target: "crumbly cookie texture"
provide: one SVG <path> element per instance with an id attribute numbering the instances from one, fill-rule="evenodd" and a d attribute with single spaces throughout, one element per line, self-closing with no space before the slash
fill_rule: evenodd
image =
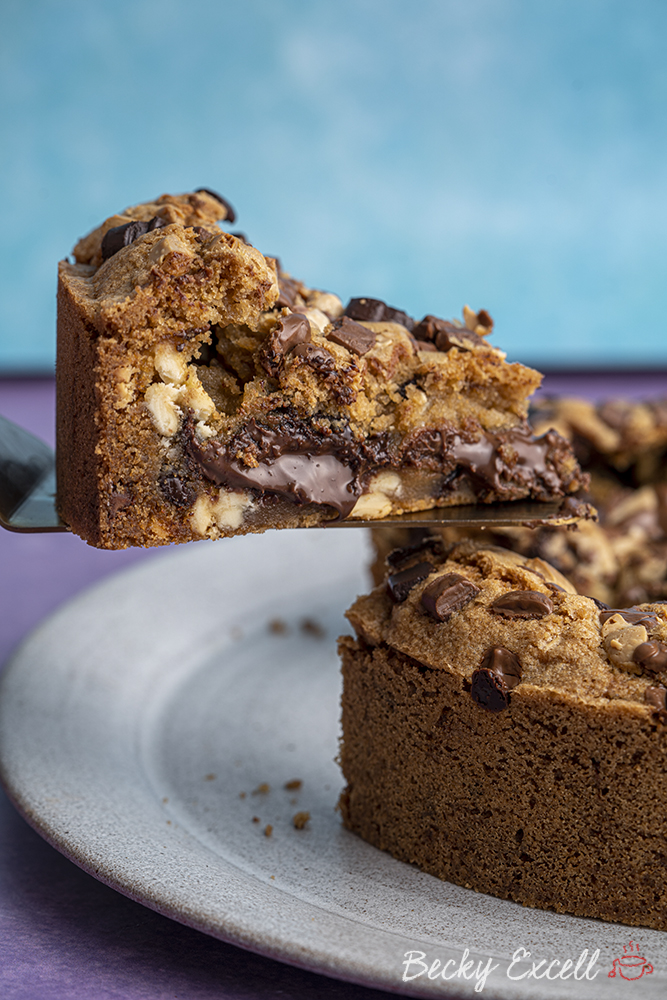
<path id="1" fill-rule="evenodd" d="M 374 845 L 443 879 L 527 905 L 667 930 L 667 893 L 664 846 L 667 835 L 667 606 L 656 603 L 628 609 L 601 609 L 595 601 L 580 595 L 547 563 L 465 541 L 446 554 L 432 538 L 390 555 L 387 580 L 368 595 L 359 598 L 347 614 L 358 637 L 340 639 L 344 679 L 341 763 L 347 785 L 340 802 L 344 824 Z"/>
<path id="2" fill-rule="evenodd" d="M 583 470 L 591 474 L 590 499 L 599 513 L 599 521 L 580 520 L 575 530 L 554 527 L 489 529 L 484 531 L 450 528 L 437 531 L 446 546 L 467 538 L 499 545 L 530 557 L 540 557 L 558 568 L 580 593 L 618 607 L 667 599 L 667 403 L 663 400 L 599 402 L 596 406 L 585 400 L 551 399 L 535 408 L 532 418 L 540 434 L 554 427 L 571 441 Z M 378 554 L 372 571 L 376 583 L 382 578 L 386 553 L 420 536 L 412 529 L 374 529 L 373 540 Z M 602 440 L 602 415 L 609 419 L 622 414 L 625 439 L 624 449 L 602 452 L 593 445 Z M 613 445 L 618 445 L 621 433 L 614 430 Z M 619 468 L 619 455 L 625 456 Z"/>
<path id="3" fill-rule="evenodd" d="M 463 323 L 427 316 L 420 322 L 376 299 L 352 299 L 345 309 L 338 296 L 306 287 L 242 239 L 220 229 L 216 220 L 234 218 L 230 205 L 212 191 L 163 197 L 113 216 L 75 247 L 75 263 L 60 264 L 58 338 L 58 502 L 63 520 L 92 544 L 104 547 L 151 545 L 282 527 L 319 524 L 336 517 L 372 518 L 439 505 L 531 498 L 547 500 L 577 492 L 586 482 L 568 444 L 554 431 L 536 439 L 526 422 L 528 398 L 541 381 L 538 373 L 519 364 L 508 364 L 503 353 L 487 342 L 493 323 L 487 312 L 465 309 Z"/>

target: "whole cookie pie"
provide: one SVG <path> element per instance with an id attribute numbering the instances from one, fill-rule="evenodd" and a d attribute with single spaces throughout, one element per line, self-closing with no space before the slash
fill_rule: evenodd
<path id="1" fill-rule="evenodd" d="M 617 610 L 575 593 L 572 585 L 546 562 L 465 541 L 446 553 L 440 540 L 432 537 L 389 555 L 386 580 L 371 593 L 358 599 L 347 614 L 357 636 L 340 639 L 344 678 L 341 764 L 347 785 L 340 802 L 345 825 L 376 846 L 443 879 L 527 905 L 667 930 L 667 765 L 667 605 L 657 603 Z"/>

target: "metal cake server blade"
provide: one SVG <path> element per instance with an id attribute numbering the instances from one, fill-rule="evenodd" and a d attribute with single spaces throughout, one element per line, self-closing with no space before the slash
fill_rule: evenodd
<path id="1" fill-rule="evenodd" d="M 69 530 L 57 513 L 55 502 L 56 486 L 54 451 L 31 433 L 0 415 L 0 527 L 17 532 L 61 532 Z M 395 527 L 434 528 L 450 526 L 488 528 L 526 525 L 533 527 L 544 525 L 554 526 L 572 523 L 595 514 L 589 504 L 567 499 L 549 502 L 525 501 L 445 507 L 388 516 L 383 519 L 352 519 L 328 521 L 327 527 Z"/>

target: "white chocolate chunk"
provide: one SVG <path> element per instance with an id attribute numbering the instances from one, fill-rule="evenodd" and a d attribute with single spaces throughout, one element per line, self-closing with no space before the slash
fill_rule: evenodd
<path id="1" fill-rule="evenodd" d="M 231 492 L 221 489 L 217 500 L 213 501 L 209 496 L 203 495 L 197 498 L 190 519 L 191 526 L 196 533 L 203 537 L 214 527 L 222 530 L 227 529 L 236 530 L 241 526 L 246 511 L 253 503 L 251 496 L 245 492 Z"/>
<path id="2" fill-rule="evenodd" d="M 392 510 L 392 498 L 398 496 L 401 491 L 401 480 L 397 473 L 390 472 L 381 472 L 371 481 L 369 490 L 359 498 L 349 516 L 353 518 L 381 518 L 387 516 Z"/>
<path id="3" fill-rule="evenodd" d="M 147 389 L 145 395 L 145 405 L 151 415 L 154 425 L 159 433 L 164 437 L 171 437 L 178 431 L 182 413 L 176 402 L 180 391 L 177 387 L 163 383 L 153 383 Z"/>
<path id="4" fill-rule="evenodd" d="M 182 354 L 177 351 L 175 345 L 169 341 L 158 345 L 155 350 L 154 361 L 155 367 L 163 382 L 173 383 L 180 386 L 185 380 L 187 375 L 187 365 Z"/>

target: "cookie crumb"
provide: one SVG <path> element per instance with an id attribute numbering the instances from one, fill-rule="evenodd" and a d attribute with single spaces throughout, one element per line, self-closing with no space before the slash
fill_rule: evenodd
<path id="1" fill-rule="evenodd" d="M 303 785 L 303 781 L 300 779 L 294 779 L 289 781 L 284 784 L 284 788 L 289 791 L 297 791 L 301 789 Z"/>
<path id="2" fill-rule="evenodd" d="M 270 620 L 268 624 L 268 628 L 271 633 L 278 635 L 282 635 L 286 634 L 288 630 L 287 625 L 281 618 L 275 618 Z"/>
<path id="3" fill-rule="evenodd" d="M 260 783 L 253 791 L 251 794 L 254 795 L 262 794 L 266 794 L 270 792 L 270 785 L 267 783 Z"/>
<path id="4" fill-rule="evenodd" d="M 260 822 L 260 818 L 256 816 L 253 816 L 252 818 L 252 822 L 254 823 L 258 823 Z"/>
<path id="5" fill-rule="evenodd" d="M 306 811 L 302 811 L 295 814 L 292 819 L 293 826 L 297 829 L 303 829 L 310 820 L 310 813 Z"/>
<path id="6" fill-rule="evenodd" d="M 216 779 L 216 774 L 212 773 L 206 774 L 204 780 L 209 781 L 217 780 Z"/>
<path id="7" fill-rule="evenodd" d="M 271 824 L 267 824 L 264 829 L 264 835 L 267 837 L 271 837 L 273 832 L 273 827 Z"/>
<path id="8" fill-rule="evenodd" d="M 247 792 L 243 791 L 239 793 L 239 798 L 241 799 L 245 799 L 246 797 L 246 793 Z"/>
<path id="9" fill-rule="evenodd" d="M 314 619 L 310 618 L 304 618 L 300 624 L 301 631 L 305 634 L 317 639 L 324 639 L 326 632 L 322 625 Z"/>

